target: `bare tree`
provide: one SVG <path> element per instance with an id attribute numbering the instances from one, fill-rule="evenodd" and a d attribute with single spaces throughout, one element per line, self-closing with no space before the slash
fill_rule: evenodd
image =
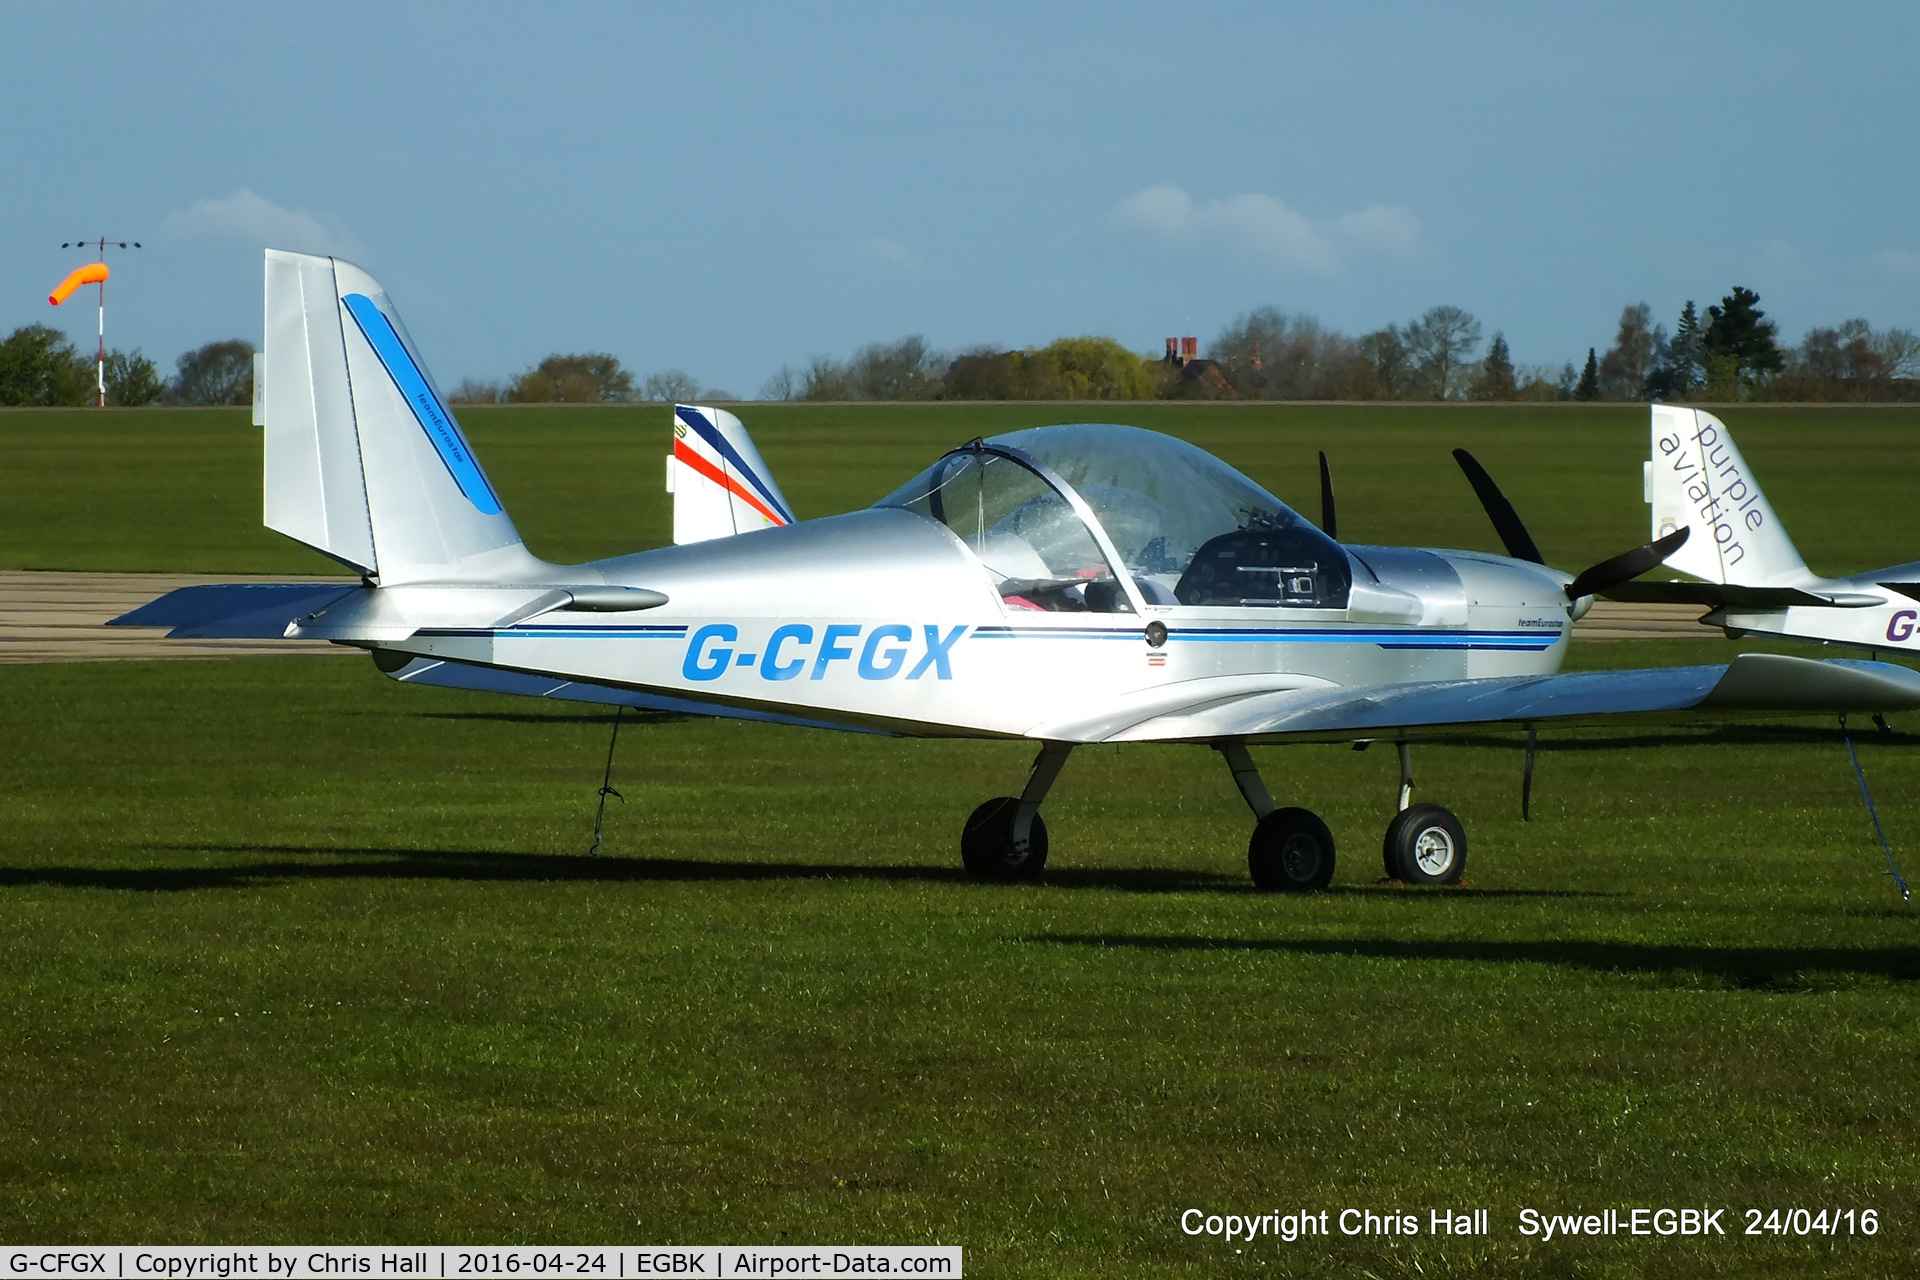
<path id="1" fill-rule="evenodd" d="M 677 368 L 671 368 L 648 376 L 642 385 L 640 399 L 652 402 L 688 403 L 702 398 L 701 385 L 692 376 Z"/>
<path id="2" fill-rule="evenodd" d="M 168 390 L 167 398 L 176 403 L 192 405 L 237 405 L 249 403 L 253 397 L 253 344 L 241 339 L 210 343 L 177 357 L 178 374 Z"/>
<path id="3" fill-rule="evenodd" d="M 783 363 L 762 385 L 758 398 L 763 401 L 788 401 L 800 398 L 803 390 L 803 376 L 790 365 Z"/>
<path id="4" fill-rule="evenodd" d="M 449 397 L 451 402 L 457 404 L 494 404 L 504 400 L 505 392 L 499 383 L 467 377 L 455 386 Z"/>
<path id="5" fill-rule="evenodd" d="M 1404 338 L 1406 350 L 1413 363 L 1415 381 L 1421 391 L 1435 399 L 1456 399 L 1464 397 L 1481 337 L 1481 325 L 1471 314 L 1456 306 L 1441 305 L 1430 308 L 1418 319 L 1407 325 Z"/>
<path id="6" fill-rule="evenodd" d="M 1654 371 L 1656 356 L 1666 345 L 1665 335 L 1653 326 L 1651 308 L 1644 302 L 1626 306 L 1620 316 L 1615 343 L 1598 362 L 1598 397 L 1611 400 L 1629 400 L 1645 398 Z"/>

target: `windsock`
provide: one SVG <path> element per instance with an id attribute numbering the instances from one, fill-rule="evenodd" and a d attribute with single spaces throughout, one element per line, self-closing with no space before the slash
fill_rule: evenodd
<path id="1" fill-rule="evenodd" d="M 108 268 L 104 262 L 93 262 L 80 267 L 67 276 L 49 296 L 50 304 L 57 306 L 64 302 L 74 291 L 83 285 L 104 282 L 109 278 Z"/>

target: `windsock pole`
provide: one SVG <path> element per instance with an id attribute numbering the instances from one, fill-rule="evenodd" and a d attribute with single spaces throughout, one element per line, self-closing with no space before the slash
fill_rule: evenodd
<path id="1" fill-rule="evenodd" d="M 104 286 L 109 274 L 105 261 L 105 250 L 113 243 L 123 249 L 129 247 L 127 242 L 113 242 L 104 236 L 95 241 L 80 241 L 63 243 L 61 248 L 98 246 L 98 261 L 75 270 L 49 295 L 49 302 L 55 306 L 61 305 L 83 283 L 97 283 L 99 287 L 97 297 L 97 347 L 96 370 L 97 402 L 99 407 L 105 407 L 106 390 L 104 369 L 106 356 L 104 336 Z M 140 242 L 133 242 L 132 248 L 141 248 Z"/>
<path id="2" fill-rule="evenodd" d="M 104 293 L 105 277 L 98 282 L 98 334 L 97 377 L 98 407 L 105 407 L 104 363 L 106 354 L 104 343 Z M 100 242 L 100 253 L 99 260 L 104 264 L 105 237 Z"/>

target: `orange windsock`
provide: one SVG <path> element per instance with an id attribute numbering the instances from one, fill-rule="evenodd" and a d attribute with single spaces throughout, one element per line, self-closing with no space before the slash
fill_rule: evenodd
<path id="1" fill-rule="evenodd" d="M 93 262 L 78 268 L 65 278 L 49 297 L 50 304 L 57 306 L 64 302 L 81 285 L 104 282 L 109 278 L 109 270 L 104 262 Z"/>

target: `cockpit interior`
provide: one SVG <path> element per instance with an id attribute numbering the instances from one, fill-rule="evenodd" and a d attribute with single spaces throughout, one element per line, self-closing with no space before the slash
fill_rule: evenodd
<path id="1" fill-rule="evenodd" d="M 1157 432 L 1109 424 L 1078 424 L 1030 429 L 975 441 L 948 454 L 876 505 L 909 509 L 946 526 L 979 559 L 1008 608 L 1055 612 L 1132 613 L 1136 604 L 1165 606 L 1345 609 L 1352 582 L 1347 554 L 1331 539 L 1254 482 L 1194 445 Z"/>

